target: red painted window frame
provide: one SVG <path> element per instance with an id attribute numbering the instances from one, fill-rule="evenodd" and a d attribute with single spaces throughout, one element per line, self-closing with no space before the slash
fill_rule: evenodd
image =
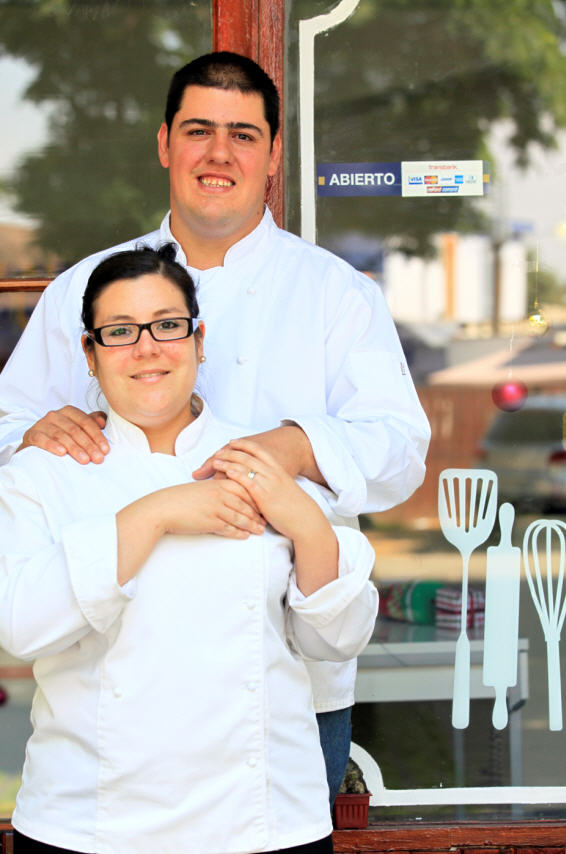
<path id="1" fill-rule="evenodd" d="M 282 99 L 281 126 L 283 126 L 284 62 L 285 13 L 284 0 L 213 0 L 212 5 L 213 50 L 230 50 L 247 56 L 258 62 L 274 80 Z M 277 173 L 270 181 L 267 194 L 267 201 L 277 223 L 282 226 L 284 214 L 283 204 L 284 190 L 283 157 L 281 166 Z"/>

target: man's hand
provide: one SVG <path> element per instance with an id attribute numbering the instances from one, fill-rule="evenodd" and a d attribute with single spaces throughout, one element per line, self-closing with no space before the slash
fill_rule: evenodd
<path id="1" fill-rule="evenodd" d="M 26 431 L 18 451 L 29 446 L 36 446 L 58 456 L 68 454 L 81 464 L 86 464 L 90 462 L 101 463 L 109 450 L 109 446 L 102 432 L 106 422 L 106 415 L 101 410 L 87 414 L 74 406 L 66 406 L 58 410 L 51 411 Z"/>
<path id="2" fill-rule="evenodd" d="M 302 476 L 324 486 L 328 485 L 317 466 L 309 439 L 305 433 L 300 427 L 293 425 L 286 425 L 261 433 L 247 437 L 270 454 L 279 465 L 293 478 Z M 230 445 L 221 449 L 209 458 L 193 473 L 193 477 L 198 480 L 209 478 L 217 472 L 223 470 L 222 451 Z"/>

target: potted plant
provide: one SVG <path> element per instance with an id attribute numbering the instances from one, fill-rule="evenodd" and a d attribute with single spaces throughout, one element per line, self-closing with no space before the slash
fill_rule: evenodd
<path id="1" fill-rule="evenodd" d="M 360 768 L 355 761 L 349 758 L 344 778 L 335 801 L 334 810 L 334 822 L 336 829 L 361 829 L 366 827 L 368 823 L 369 802 L 371 794 L 368 790 Z"/>

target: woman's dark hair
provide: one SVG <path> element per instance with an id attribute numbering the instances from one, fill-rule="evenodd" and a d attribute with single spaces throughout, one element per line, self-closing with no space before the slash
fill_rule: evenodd
<path id="1" fill-rule="evenodd" d="M 106 288 L 114 282 L 123 279 L 134 279 L 147 274 L 159 274 L 175 285 L 182 293 L 190 316 L 194 318 L 198 317 L 199 310 L 194 282 L 185 268 L 175 261 L 177 247 L 172 243 L 167 243 L 156 249 L 142 245 L 133 250 L 122 251 L 105 257 L 91 273 L 83 296 L 82 321 L 87 332 L 94 327 L 94 306 L 97 299 Z"/>

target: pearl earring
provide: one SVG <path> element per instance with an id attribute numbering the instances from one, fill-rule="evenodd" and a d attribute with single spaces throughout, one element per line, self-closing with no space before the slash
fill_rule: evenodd
<path id="1" fill-rule="evenodd" d="M 206 360 L 207 360 L 205 355 L 201 355 L 199 362 L 202 363 L 206 362 Z"/>
<path id="2" fill-rule="evenodd" d="M 89 369 L 88 374 L 89 377 L 95 377 L 95 373 L 93 369 Z"/>

